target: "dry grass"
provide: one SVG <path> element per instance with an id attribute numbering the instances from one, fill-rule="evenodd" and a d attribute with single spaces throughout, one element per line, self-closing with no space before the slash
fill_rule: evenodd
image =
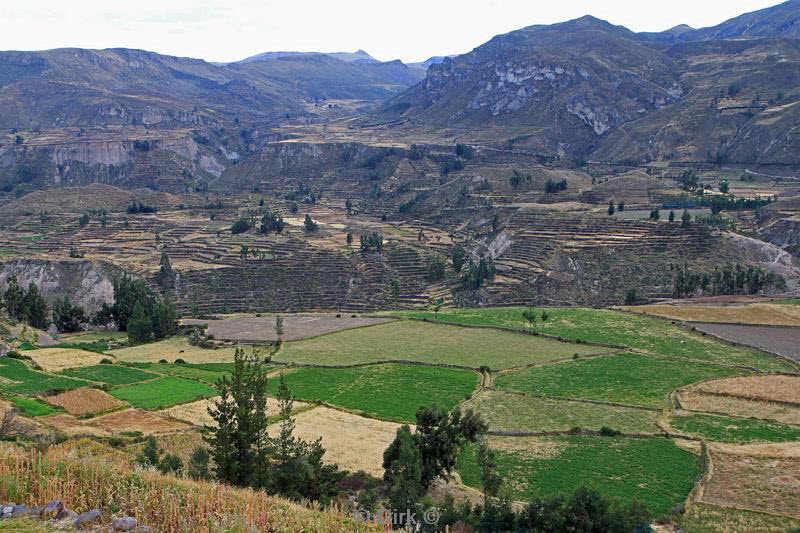
<path id="1" fill-rule="evenodd" d="M 764 376 L 752 376 L 721 379 L 702 383 L 690 389 L 694 391 L 724 394 L 750 399 L 784 402 L 800 403 L 800 377 L 779 375 L 768 375 Z"/>
<path id="2" fill-rule="evenodd" d="M 122 407 L 125 403 L 100 390 L 92 388 L 80 388 L 61 393 L 56 395 L 43 398 L 49 404 L 61 407 L 70 415 L 79 416 L 94 414 Z"/>
<path id="3" fill-rule="evenodd" d="M 235 348 L 231 347 L 216 349 L 205 349 L 190 345 L 184 337 L 173 337 L 158 342 L 114 350 L 109 352 L 120 360 L 136 362 L 157 362 L 163 359 L 172 362 L 179 358 L 191 363 L 228 362 L 233 362 Z"/>
<path id="4" fill-rule="evenodd" d="M 714 472 L 710 481 L 705 490 L 703 497 L 704 502 L 718 505 L 765 511 L 771 513 L 800 518 L 800 458 L 786 458 L 762 457 L 724 453 L 712 448 L 711 453 L 714 466 Z"/>
<path id="5" fill-rule="evenodd" d="M 175 406 L 159 411 L 160 413 L 195 426 L 215 426 L 215 422 L 208 413 L 208 408 L 214 404 L 220 397 L 213 397 Z M 267 417 L 275 416 L 279 414 L 279 408 L 277 400 L 270 398 L 267 403 Z M 294 411 L 307 407 L 309 405 L 304 402 L 294 401 Z"/>
<path id="6" fill-rule="evenodd" d="M 108 436 L 112 433 L 108 431 L 90 424 L 85 420 L 81 420 L 70 414 L 57 414 L 38 418 L 43 424 L 64 434 L 71 437 L 78 436 Z"/>
<path id="7" fill-rule="evenodd" d="M 564 448 L 568 446 L 568 442 L 549 440 L 537 437 L 509 437 L 491 436 L 488 441 L 491 448 L 500 451 L 514 453 L 530 459 L 552 459 L 558 457 Z"/>
<path id="8" fill-rule="evenodd" d="M 318 407 L 295 416 L 295 436 L 306 441 L 311 441 L 321 437 L 323 446 L 328 450 L 324 457 L 325 462 L 337 463 L 343 469 L 351 471 L 362 470 L 376 477 L 383 477 L 382 463 L 383 453 L 393 440 L 400 425 L 395 423 L 371 419 L 324 407 Z M 270 428 L 270 434 L 274 436 L 279 430 L 279 425 L 273 424 Z"/>
<path id="9" fill-rule="evenodd" d="M 685 408 L 696 411 L 700 411 L 731 414 L 730 415 L 774 420 L 788 424 L 795 424 L 800 425 L 800 408 L 762 401 L 712 395 L 689 391 L 684 391 L 679 394 L 680 402 Z"/>
<path id="10" fill-rule="evenodd" d="M 689 507 L 685 515 L 681 516 L 678 520 L 683 530 L 689 532 L 716 533 L 742 532 L 755 533 L 784 533 L 794 528 L 800 527 L 800 521 L 789 518 L 781 517 L 759 512 L 725 508 L 707 504 L 699 503 Z"/>
<path id="11" fill-rule="evenodd" d="M 622 307 L 630 311 L 672 319 L 693 322 L 713 322 L 739 324 L 749 324 L 787 326 L 800 326 L 800 307 L 774 304 L 751 304 L 735 306 L 690 305 L 653 305 Z"/>
<path id="12" fill-rule="evenodd" d="M 108 358 L 108 356 L 92 352 L 77 349 L 63 348 L 43 348 L 43 349 L 24 351 L 22 353 L 32 358 L 35 363 L 42 367 L 45 371 L 56 372 L 69 368 L 97 365 L 102 360 Z"/>
<path id="13" fill-rule="evenodd" d="M 355 521 L 347 514 L 333 510 L 322 511 L 303 507 L 258 491 L 234 488 L 216 483 L 194 482 L 135 468 L 132 455 L 89 440 L 77 440 L 49 448 L 44 454 L 19 448 L 0 449 L 0 500 L 36 505 L 60 498 L 67 507 L 79 513 L 95 508 L 102 509 L 104 523 L 110 523 L 112 508 L 129 514 L 156 531 L 164 533 L 193 533 L 203 531 L 313 531 L 317 532 L 362 531 L 379 531 L 378 527 Z"/>
<path id="14" fill-rule="evenodd" d="M 117 433 L 133 431 L 139 431 L 145 434 L 161 433 L 189 429 L 188 425 L 178 421 L 168 419 L 152 412 L 139 409 L 127 409 L 98 417 L 88 422 L 92 426 L 105 430 L 111 433 Z"/>
<path id="15" fill-rule="evenodd" d="M 800 459 L 800 442 L 796 441 L 792 442 L 766 443 L 739 445 L 741 444 L 715 443 L 710 444 L 711 448 L 720 453 L 744 456 L 748 456 L 764 458 L 789 458 Z"/>

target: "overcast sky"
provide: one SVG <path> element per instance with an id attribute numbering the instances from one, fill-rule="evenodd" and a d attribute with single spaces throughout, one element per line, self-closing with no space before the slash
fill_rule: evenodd
<path id="1" fill-rule="evenodd" d="M 327 52 L 365 50 L 380 60 L 420 61 L 432 56 L 467 52 L 495 35 L 533 24 L 550 24 L 590 14 L 636 31 L 661 31 L 683 22 L 697 28 L 714 25 L 740 14 L 781 3 L 777 0 L 672 0 L 665 2 L 618 0 L 404 0 L 390 2 L 383 0 L 0 0 L 0 50 L 38 50 L 62 47 L 104 48 L 117 47 L 140 48 L 172 55 L 196 57 L 214 61 L 233 61 L 265 51 L 287 50 Z"/>

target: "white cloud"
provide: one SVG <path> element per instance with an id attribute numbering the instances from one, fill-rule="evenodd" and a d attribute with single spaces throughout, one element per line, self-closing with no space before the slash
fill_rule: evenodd
<path id="1" fill-rule="evenodd" d="M 466 52 L 498 34 L 534 24 L 548 24 L 591 14 L 637 31 L 660 31 L 681 23 L 699 27 L 713 25 L 742 13 L 774 5 L 777 0 L 741 0 L 734 2 L 715 0 L 673 0 L 667 4 L 614 0 L 603 1 L 567 0 L 548 2 L 524 0 L 408 0 L 401 2 L 354 0 L 229 0 L 136 0 L 132 2 L 115 0 L 26 0 L 22 1 L 2 0 L 0 7 L 0 49 L 32 50 L 65 47 L 103 48 L 114 47 L 142 48 L 162 53 L 203 58 L 214 61 L 229 61 L 269 50 L 353 51 L 361 47 L 383 61 L 398 58 L 406 61 L 421 60 L 434 55 Z"/>

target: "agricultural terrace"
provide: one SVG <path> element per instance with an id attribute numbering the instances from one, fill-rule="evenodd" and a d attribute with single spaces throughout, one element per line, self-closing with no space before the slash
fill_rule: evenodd
<path id="1" fill-rule="evenodd" d="M 304 368 L 288 371 L 285 375 L 289 387 L 296 398 L 307 401 L 321 401 L 384 420 L 414 423 L 417 409 L 435 403 L 446 409 L 451 409 L 474 392 L 480 378 L 476 372 L 417 365 L 380 364 L 360 367 L 339 369 L 313 368 Z M 278 387 L 278 378 L 268 381 L 268 391 L 274 395 Z"/>
<path id="2" fill-rule="evenodd" d="M 95 352 L 71 348 L 42 348 L 35 350 L 30 350 L 22 351 L 21 354 L 29 357 L 44 370 L 54 372 L 69 368 L 84 366 L 96 365 L 100 363 L 103 359 L 108 357 Z"/>
<path id="3" fill-rule="evenodd" d="M 147 409 L 160 409 L 179 404 L 186 403 L 205 397 L 213 396 L 217 390 L 207 384 L 173 377 L 161 377 L 156 379 L 114 389 L 109 394 L 136 407 Z"/>
<path id="4" fill-rule="evenodd" d="M 413 318 L 424 318 L 430 321 L 515 329 L 532 329 L 540 333 L 580 341 L 614 345 L 664 356 L 679 357 L 733 365 L 749 366 L 766 371 L 796 371 L 798 367 L 787 361 L 743 346 L 731 346 L 680 327 L 664 320 L 610 310 L 579 308 L 536 308 L 538 312 L 546 311 L 549 317 L 543 323 L 537 315 L 536 326 L 529 328 L 522 315 L 524 308 L 450 309 L 434 312 L 414 312 L 392 313 Z"/>
<path id="5" fill-rule="evenodd" d="M 487 366 L 493 369 L 500 369 L 571 358 L 576 354 L 584 355 L 610 352 L 606 348 L 567 343 L 529 335 L 490 329 L 468 328 L 404 320 L 334 333 L 299 341 L 285 343 L 273 360 L 285 363 L 328 365 L 346 365 L 382 361 L 410 361 L 461 366 L 473 368 Z"/>
<path id="6" fill-rule="evenodd" d="M 121 365 L 107 364 L 101 364 L 99 365 L 65 369 L 61 373 L 68 376 L 112 385 L 126 385 L 158 378 L 157 374 Z"/>
<path id="7" fill-rule="evenodd" d="M 627 306 L 621 308 L 629 311 L 670 319 L 691 322 L 706 322 L 755 325 L 792 326 L 800 326 L 800 307 L 788 305 L 759 303 L 755 304 L 718 306 L 703 304 L 649 305 L 637 306 Z"/>
<path id="8" fill-rule="evenodd" d="M 592 358 L 501 373 L 495 378 L 496 387 L 501 390 L 516 391 L 533 395 L 601 401 L 657 408 L 667 407 L 667 395 L 675 389 L 700 381 L 714 378 L 749 374 L 744 370 L 708 364 L 657 358 L 652 356 L 624 353 L 616 355 Z"/>
<path id="9" fill-rule="evenodd" d="M 593 487 L 612 497 L 623 501 L 640 500 L 656 516 L 666 515 L 675 507 L 682 503 L 692 488 L 701 471 L 698 457 L 676 446 L 672 440 L 664 438 L 644 438 L 566 436 L 562 437 L 491 437 L 488 444 L 496 450 L 498 469 L 516 501 L 529 501 L 534 497 L 551 497 L 570 493 L 580 486 Z M 475 459 L 475 447 L 469 447 L 458 459 L 457 470 L 466 485 L 481 488 L 480 470 Z"/>

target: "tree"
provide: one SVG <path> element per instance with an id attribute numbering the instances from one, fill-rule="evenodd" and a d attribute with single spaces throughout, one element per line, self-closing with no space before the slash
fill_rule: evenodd
<path id="1" fill-rule="evenodd" d="M 247 219 L 242 217 L 237 220 L 231 227 L 231 234 L 239 234 L 248 231 L 251 227 L 250 221 Z"/>
<path id="2" fill-rule="evenodd" d="M 348 245 L 351 245 L 353 241 L 353 236 L 352 232 L 348 232 L 346 236 L 346 241 Z"/>
<path id="3" fill-rule="evenodd" d="M 207 449 L 202 446 L 196 446 L 191 453 L 187 466 L 187 475 L 191 478 L 197 480 L 206 480 L 210 478 L 209 466 L 209 460 L 210 456 Z"/>
<path id="4" fill-rule="evenodd" d="M 162 451 L 159 447 L 155 438 L 153 435 L 149 435 L 146 439 L 143 449 L 136 457 L 136 463 L 141 466 L 146 467 L 157 467 L 160 461 L 160 455 Z"/>
<path id="5" fill-rule="evenodd" d="M 408 425 L 404 425 L 397 430 L 395 439 L 385 451 L 383 457 L 384 479 L 390 486 L 389 500 L 391 508 L 397 510 L 415 509 L 417 502 L 426 490 L 422 483 L 421 456 L 414 434 L 413 436 Z"/>
<path id="6" fill-rule="evenodd" d="M 23 301 L 24 293 L 19 284 L 16 275 L 12 273 L 9 276 L 7 280 L 7 287 L 3 295 L 3 302 L 9 316 L 20 321 L 22 318 Z"/>
<path id="7" fill-rule="evenodd" d="M 276 315 L 275 330 L 276 337 L 278 342 L 281 342 L 284 332 L 284 320 L 282 316 Z"/>
<path id="8" fill-rule="evenodd" d="M 89 215 L 85 213 L 79 218 L 79 227 L 84 227 L 89 224 L 90 219 Z"/>
<path id="9" fill-rule="evenodd" d="M 137 302 L 134 306 L 129 320 L 127 326 L 128 339 L 131 344 L 139 344 L 149 342 L 153 336 L 153 325 L 149 317 L 145 315 L 144 307 L 141 303 Z"/>
<path id="10" fill-rule="evenodd" d="M 719 189 L 721 193 L 726 194 L 729 192 L 729 182 L 726 180 L 724 180 L 719 183 Z"/>
<path id="11" fill-rule="evenodd" d="M 40 293 L 38 287 L 31 281 L 22 301 L 22 309 L 23 319 L 35 328 L 45 330 L 48 328 L 50 322 L 48 317 L 49 313 L 48 305 Z"/>
<path id="12" fill-rule="evenodd" d="M 173 287 L 175 278 L 175 274 L 172 269 L 170 260 L 166 252 L 162 250 L 160 261 L 160 268 L 157 277 L 157 282 L 164 291 Z"/>
<path id="13" fill-rule="evenodd" d="M 625 298 L 625 305 L 635 305 L 639 300 L 637 292 L 635 288 L 630 288 L 627 292 Z"/>
<path id="14" fill-rule="evenodd" d="M 684 211 L 681 218 L 681 224 L 683 227 L 687 227 L 690 225 L 691 221 L 691 216 L 687 209 L 684 209 Z"/>
<path id="15" fill-rule="evenodd" d="M 489 448 L 487 440 L 482 437 L 478 442 L 476 454 L 476 461 L 481 470 L 481 476 L 485 506 L 487 506 L 491 498 L 497 497 L 502 483 L 502 478 L 497 471 L 496 453 Z"/>
<path id="16" fill-rule="evenodd" d="M 529 327 L 535 327 L 536 323 L 536 314 L 533 308 L 529 308 L 522 311 L 522 315 L 524 319 L 527 323 Z"/>
<path id="17" fill-rule="evenodd" d="M 429 258 L 427 265 L 428 270 L 427 275 L 427 279 L 432 282 L 440 281 L 444 278 L 445 272 L 445 260 L 440 256 L 436 255 L 436 256 Z"/>
<path id="18" fill-rule="evenodd" d="M 652 220 L 656 220 L 657 222 L 660 218 L 660 211 L 658 208 L 651 210 L 649 217 Z"/>
<path id="19" fill-rule="evenodd" d="M 157 467 L 160 472 L 164 474 L 169 474 L 179 476 L 183 473 L 183 463 L 179 456 L 169 453 L 168 453 L 158 463 Z"/>
<path id="20" fill-rule="evenodd" d="M 459 274 L 465 262 L 466 254 L 466 250 L 460 244 L 456 244 L 453 248 L 451 253 L 451 257 L 454 271 Z"/>
<path id="21" fill-rule="evenodd" d="M 675 218 L 675 214 L 674 210 L 670 210 L 669 216 L 668 218 L 670 223 L 674 222 Z"/>
<path id="22" fill-rule="evenodd" d="M 310 214 L 306 214 L 304 222 L 304 227 L 307 232 L 310 233 L 316 232 L 318 228 L 318 224 L 313 220 Z"/>
<path id="23" fill-rule="evenodd" d="M 609 200 L 608 207 L 607 211 L 609 216 L 613 215 L 615 213 L 615 209 L 613 200 Z"/>
<path id="24" fill-rule="evenodd" d="M 177 333 L 178 325 L 178 314 L 176 308 L 172 303 L 165 299 L 159 302 L 154 306 L 152 320 L 152 331 L 156 339 L 162 339 L 170 337 Z"/>
<path id="25" fill-rule="evenodd" d="M 53 321 L 58 331 L 63 333 L 68 332 L 76 332 L 81 330 L 88 319 L 84 309 L 77 305 L 73 305 L 68 297 L 66 295 L 61 299 L 56 299 L 53 305 Z"/>
<path id="26" fill-rule="evenodd" d="M 210 447 L 209 452 L 216 466 L 216 476 L 218 480 L 235 486 L 255 486 L 266 483 L 260 467 L 268 463 L 269 440 L 267 430 L 267 380 L 264 364 L 270 359 L 264 359 L 255 351 L 248 355 L 243 349 L 237 348 L 234 355 L 234 368 L 230 375 L 225 375 L 217 382 L 216 386 L 219 398 L 207 411 L 217 426 L 205 426 L 209 433 L 204 439 Z"/>
<path id="27" fill-rule="evenodd" d="M 16 135 L 14 141 L 14 142 L 16 145 L 20 145 L 23 143 L 24 139 L 20 135 Z"/>
<path id="28" fill-rule="evenodd" d="M 621 200 L 618 204 L 618 211 L 622 212 L 623 211 L 625 210 L 625 202 Z"/>

